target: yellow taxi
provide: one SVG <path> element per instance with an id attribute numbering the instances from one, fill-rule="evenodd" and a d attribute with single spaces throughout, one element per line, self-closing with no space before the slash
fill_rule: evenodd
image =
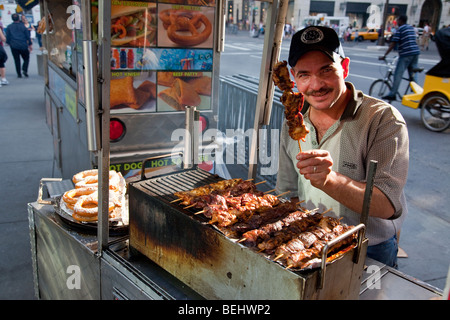
<path id="1" fill-rule="evenodd" d="M 359 41 L 369 40 L 373 42 L 377 40 L 378 40 L 378 29 L 375 29 L 363 28 L 356 31 L 353 31 L 351 35 L 351 40 L 354 40 L 356 36 L 358 42 Z M 385 31 L 385 37 L 389 35 L 391 33 Z"/>

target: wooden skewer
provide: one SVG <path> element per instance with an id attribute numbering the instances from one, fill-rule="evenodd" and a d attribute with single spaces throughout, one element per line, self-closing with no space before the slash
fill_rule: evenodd
<path id="1" fill-rule="evenodd" d="M 286 192 L 280 194 L 275 197 L 279 197 L 286 194 L 290 193 L 290 191 L 286 191 Z"/>
<path id="2" fill-rule="evenodd" d="M 183 208 L 186 209 L 196 206 L 195 205 L 197 204 L 195 203 L 193 204 L 192 204 L 186 207 Z"/>
<path id="3" fill-rule="evenodd" d="M 239 243 L 246 241 L 246 238 L 243 238 L 237 241 Z"/>
<path id="4" fill-rule="evenodd" d="M 205 210 L 200 210 L 202 211 L 199 211 L 193 214 L 196 215 L 206 212 L 205 211 Z"/>
<path id="5" fill-rule="evenodd" d="M 171 203 L 173 203 L 178 202 L 182 200 L 182 198 L 177 198 L 179 199 L 176 199 L 170 202 Z"/>
<path id="6" fill-rule="evenodd" d="M 255 179 L 252 178 L 250 179 L 244 180 L 247 181 L 253 181 Z"/>
<path id="7" fill-rule="evenodd" d="M 272 260 L 275 261 L 281 258 L 282 256 L 283 258 L 283 254 L 281 254 L 277 256 Z"/>
<path id="8" fill-rule="evenodd" d="M 273 189 L 271 190 L 265 191 L 264 194 L 267 194 L 272 192 L 276 190 L 277 189 Z"/>
<path id="9" fill-rule="evenodd" d="M 285 268 L 286 270 L 292 268 L 294 266 L 292 265 L 289 265 Z"/>
<path id="10" fill-rule="evenodd" d="M 302 200 L 298 202 L 297 201 L 296 205 L 300 204 L 306 201 L 304 200 Z"/>
<path id="11" fill-rule="evenodd" d="M 257 185 L 262 184 L 266 182 L 266 180 L 262 181 L 259 182 L 254 184 Z"/>
<path id="12" fill-rule="evenodd" d="M 298 140 L 299 151 L 302 152 L 302 150 L 300 140 Z"/>
<path id="13" fill-rule="evenodd" d="M 333 209 L 331 208 L 330 208 L 326 210 L 321 214 L 323 215 L 331 211 Z M 343 217 L 339 218 L 342 219 L 342 218 Z"/>

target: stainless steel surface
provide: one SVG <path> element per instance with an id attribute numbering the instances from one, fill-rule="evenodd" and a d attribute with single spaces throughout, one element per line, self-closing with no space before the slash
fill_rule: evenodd
<path id="1" fill-rule="evenodd" d="M 51 206 L 34 203 L 28 205 L 29 221 L 31 226 L 29 235 L 32 240 L 33 268 L 36 296 L 41 299 L 100 299 L 100 268 L 99 261 L 95 254 L 97 241 L 95 236 L 81 236 L 69 230 L 62 228 L 53 214 L 53 207 Z"/>
<path id="2" fill-rule="evenodd" d="M 83 39 L 88 41 L 93 39 L 92 38 L 92 29 L 91 8 L 91 0 L 82 0 L 81 11 L 82 9 L 82 16 L 81 14 L 82 21 L 83 35 Z"/>
<path id="3" fill-rule="evenodd" d="M 224 52 L 225 36 L 226 25 L 227 5 L 227 1 L 223 0 L 218 0 L 217 3 L 217 28 L 218 32 L 217 33 L 217 37 L 215 37 L 215 47 L 217 52 Z"/>
<path id="4" fill-rule="evenodd" d="M 97 48 L 96 41 L 92 40 L 83 40 L 83 62 L 84 76 L 83 74 L 84 81 L 85 95 L 87 135 L 87 143 L 89 151 L 97 151 L 101 146 L 101 138 L 99 114 L 99 102 L 97 82 Z"/>
<path id="5" fill-rule="evenodd" d="M 187 169 L 189 168 L 193 168 L 195 164 L 198 164 L 199 149 L 199 113 L 196 109 L 196 107 L 190 106 L 186 106 L 185 117 L 184 145 L 183 160 L 183 168 Z"/>
<path id="6" fill-rule="evenodd" d="M 101 113 L 99 114 L 101 126 L 101 147 L 98 152 L 99 184 L 99 190 L 102 190 L 99 194 L 98 221 L 98 236 L 100 256 L 103 249 L 107 249 L 109 240 L 109 181 L 110 159 L 110 90 L 111 68 L 110 62 L 111 60 L 111 41 L 110 37 L 111 23 L 110 15 L 111 9 L 111 1 L 100 0 L 99 3 L 98 31 L 99 51 L 98 53 L 100 57 L 98 67 L 99 71 L 98 78 L 95 83 L 96 89 L 98 85 L 100 94 L 99 103 L 101 107 Z M 88 96 L 86 91 L 86 98 Z"/>
<path id="7" fill-rule="evenodd" d="M 77 103 L 76 119 L 71 115 L 66 105 L 58 97 L 56 92 L 57 88 L 49 87 L 45 87 L 46 97 L 50 101 L 51 120 L 54 151 L 54 162 L 61 173 L 64 179 L 70 178 L 76 173 L 88 168 L 92 168 L 91 152 L 87 150 L 86 109 L 79 103 Z M 72 88 L 76 87 L 76 82 L 59 69 L 53 62 L 49 61 L 49 65 L 48 72 L 54 77 L 58 77 L 67 85 Z"/>
<path id="8" fill-rule="evenodd" d="M 373 259 L 367 258 L 365 263 L 366 267 L 363 278 L 361 282 L 360 295 L 360 300 L 438 300 L 442 298 L 442 290 L 434 287 L 426 283 L 414 278 Z"/>
<path id="9" fill-rule="evenodd" d="M 51 205 L 53 201 L 49 200 L 43 200 L 43 191 L 45 183 L 45 182 L 49 182 L 62 181 L 62 178 L 42 178 L 40 181 L 39 187 L 38 196 L 37 202 L 40 204 L 47 204 Z"/>
<path id="10" fill-rule="evenodd" d="M 225 236 L 209 223 L 207 218 L 195 214 L 196 209 L 184 209 L 176 203 L 171 203 L 175 191 L 187 190 L 223 179 L 200 170 L 184 170 L 177 173 L 162 176 L 131 184 L 129 188 L 130 220 L 130 246 L 140 252 L 207 299 L 357 299 L 359 291 L 364 258 L 357 265 L 353 261 L 354 248 L 328 265 L 323 290 L 317 288 L 319 273 L 318 269 L 296 272 L 286 269 L 279 264 Z M 363 241 L 360 253 L 363 257 L 366 253 L 367 241 Z"/>
<path id="11" fill-rule="evenodd" d="M 97 253 L 98 244 L 96 235 L 79 232 L 70 228 L 59 220 L 52 206 L 35 203 L 28 204 L 29 226 L 35 295 L 39 299 L 96 299 L 115 299 L 120 297 L 126 299 L 201 299 L 201 297 L 148 259 L 140 254 L 131 255 L 128 246 L 127 236 L 110 237 L 109 249 L 103 251 L 101 258 Z"/>

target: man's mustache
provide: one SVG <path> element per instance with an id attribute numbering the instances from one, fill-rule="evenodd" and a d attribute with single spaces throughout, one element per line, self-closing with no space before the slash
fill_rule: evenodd
<path id="1" fill-rule="evenodd" d="M 327 87 L 326 88 L 322 88 L 319 90 L 311 90 L 306 92 L 305 95 L 312 96 L 316 96 L 316 95 L 320 96 L 328 93 L 332 91 L 334 89 Z"/>

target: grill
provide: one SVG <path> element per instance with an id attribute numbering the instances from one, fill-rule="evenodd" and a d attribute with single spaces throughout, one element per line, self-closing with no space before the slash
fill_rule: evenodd
<path id="1" fill-rule="evenodd" d="M 360 232 L 358 245 L 345 253 L 332 262 L 319 268 L 303 271 L 288 270 L 279 264 L 225 236 L 202 215 L 194 215 L 197 210 L 193 208 L 185 209 L 171 201 L 176 199 L 174 192 L 188 190 L 223 179 L 200 169 L 189 169 L 132 183 L 129 187 L 130 229 L 130 246 L 143 254 L 207 299 L 358 299 L 362 273 L 368 240 L 363 238 Z"/>

